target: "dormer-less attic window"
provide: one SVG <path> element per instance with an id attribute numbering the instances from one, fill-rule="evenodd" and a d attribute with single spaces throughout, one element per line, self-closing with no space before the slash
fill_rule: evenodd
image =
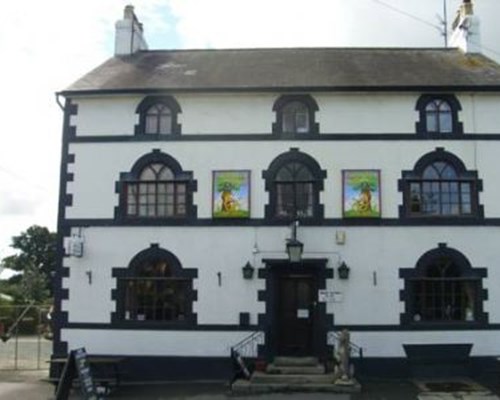
<path id="1" fill-rule="evenodd" d="M 305 104 L 296 100 L 285 105 L 282 112 L 283 114 L 282 129 L 283 133 L 307 133 L 310 131 L 309 122 L 309 111 Z"/>
<path id="2" fill-rule="evenodd" d="M 283 95 L 276 100 L 273 106 L 273 110 L 276 114 L 276 122 L 273 123 L 272 130 L 275 134 L 287 136 L 300 136 L 308 134 L 315 134 L 319 133 L 319 124 L 315 122 L 315 112 L 318 111 L 318 106 L 315 100 L 309 95 Z"/>
<path id="3" fill-rule="evenodd" d="M 148 96 L 141 101 L 136 110 L 139 115 L 139 124 L 135 126 L 135 135 L 147 135 L 151 137 L 155 136 L 168 138 L 168 136 L 177 135 L 181 133 L 181 126 L 177 123 L 178 119 L 178 114 L 182 111 L 176 100 L 171 96 Z"/>
<path id="4" fill-rule="evenodd" d="M 458 113 L 461 109 L 461 106 L 457 99 L 454 95 L 444 94 L 439 95 L 422 95 L 418 100 L 415 108 L 419 113 L 419 120 L 416 124 L 416 129 L 418 134 L 426 136 L 435 136 L 440 137 L 444 135 L 449 136 L 459 135 L 463 133 L 463 125 L 458 119 Z"/>
<path id="5" fill-rule="evenodd" d="M 148 109 L 146 113 L 145 128 L 145 134 L 168 134 L 172 133 L 172 113 L 169 107 L 161 103 L 159 103 L 152 106 Z"/>

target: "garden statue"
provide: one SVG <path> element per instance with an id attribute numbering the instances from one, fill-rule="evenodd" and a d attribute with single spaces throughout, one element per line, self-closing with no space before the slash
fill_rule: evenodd
<path id="1" fill-rule="evenodd" d="M 347 385 L 354 384 L 353 376 L 351 368 L 350 359 L 350 334 L 348 330 L 344 329 L 339 333 L 337 343 L 334 359 L 336 364 L 334 368 L 333 380 L 334 384 Z"/>

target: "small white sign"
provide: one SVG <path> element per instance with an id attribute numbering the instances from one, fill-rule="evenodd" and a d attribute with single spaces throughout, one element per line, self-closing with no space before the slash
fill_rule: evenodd
<path id="1" fill-rule="evenodd" d="M 297 318 L 309 318 L 309 310 L 307 309 L 298 309 L 297 312 Z"/>
<path id="2" fill-rule="evenodd" d="M 327 303 L 338 303 L 343 301 L 343 296 L 342 292 L 335 291 L 329 290 L 318 290 L 318 302 Z"/>
<path id="3" fill-rule="evenodd" d="M 318 290 L 318 302 L 327 303 L 332 303 L 334 300 L 334 292 L 329 290 Z"/>

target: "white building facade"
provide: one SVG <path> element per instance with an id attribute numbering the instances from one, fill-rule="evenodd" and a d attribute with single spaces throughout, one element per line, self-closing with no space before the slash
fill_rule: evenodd
<path id="1" fill-rule="evenodd" d="M 130 379 L 227 378 L 230 374 L 230 348 L 259 331 L 258 357 L 270 361 L 276 355 L 314 355 L 325 361 L 331 356 L 331 332 L 349 328 L 352 342 L 363 349 L 366 373 L 411 373 L 415 353 L 449 363 L 459 360 L 465 367 L 487 365 L 500 351 L 500 248 L 500 191 L 496 164 L 500 148 L 500 66 L 480 55 L 455 49 L 282 49 L 147 51 L 141 36 L 129 51 L 117 42 L 118 54 L 61 93 L 65 98 L 59 225 L 60 267 L 57 275 L 54 355 L 59 356 L 83 345 L 90 354 L 125 356 Z M 142 33 L 132 9 L 127 9 L 118 34 L 126 37 L 127 20 L 135 36 Z M 286 245 L 296 241 L 303 245 L 300 261 L 290 261 Z M 75 244 L 83 243 L 82 252 L 75 251 Z"/>

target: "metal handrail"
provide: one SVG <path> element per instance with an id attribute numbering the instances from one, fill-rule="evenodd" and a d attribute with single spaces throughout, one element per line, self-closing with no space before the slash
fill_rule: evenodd
<path id="1" fill-rule="evenodd" d="M 349 347 L 351 354 L 356 354 L 356 352 L 360 359 L 363 359 L 363 348 L 360 346 L 356 344 L 351 341 L 349 341 Z M 340 334 L 334 331 L 329 331 L 327 335 L 327 343 L 331 345 L 335 345 L 338 340 Z"/>
<path id="2" fill-rule="evenodd" d="M 264 343 L 264 336 L 265 336 L 263 331 L 255 331 L 248 336 L 243 339 L 239 342 L 231 347 L 231 354 L 237 353 L 243 357 L 250 358 L 256 358 L 258 355 L 258 345 Z"/>

